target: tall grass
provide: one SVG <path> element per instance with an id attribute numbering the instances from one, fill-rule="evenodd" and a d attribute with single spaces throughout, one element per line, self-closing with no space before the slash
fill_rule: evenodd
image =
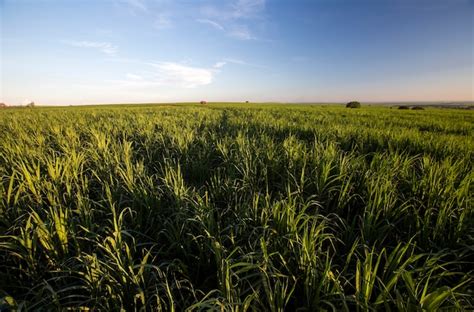
<path id="1" fill-rule="evenodd" d="M 317 310 L 348 311 L 408 311 L 469 310 L 474 308 L 474 204 L 474 114 L 469 111 L 442 110 L 402 111 L 379 108 L 348 110 L 336 106 L 234 105 L 215 104 L 202 107 L 192 105 L 92 107 L 1 111 L 0 119 L 0 309 L 45 310 L 67 309 L 189 311 L 199 310 L 240 311 L 310 311 Z"/>

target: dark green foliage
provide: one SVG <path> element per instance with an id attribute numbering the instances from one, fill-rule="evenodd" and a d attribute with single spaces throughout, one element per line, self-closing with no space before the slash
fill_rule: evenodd
<path id="1" fill-rule="evenodd" d="M 428 311 L 473 309 L 474 228 L 473 207 L 474 111 L 429 109 L 422 114 L 373 107 L 362 110 L 347 110 L 342 106 L 276 105 L 208 105 L 124 106 L 3 110 L 0 115 L 0 310 L 110 310 L 193 311 L 197 310 L 230 311 L 311 311 L 320 310 L 353 311 Z"/>
<path id="2" fill-rule="evenodd" d="M 354 101 L 350 101 L 352 102 L 348 102 L 346 105 L 346 108 L 360 108 L 361 106 L 360 102 Z"/>

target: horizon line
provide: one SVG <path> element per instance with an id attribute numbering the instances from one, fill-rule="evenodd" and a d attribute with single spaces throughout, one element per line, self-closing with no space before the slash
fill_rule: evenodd
<path id="1" fill-rule="evenodd" d="M 165 102 L 137 102 L 115 103 L 110 102 L 108 103 L 97 103 L 67 104 L 53 104 L 35 103 L 35 106 L 48 107 L 59 107 L 82 106 L 98 106 L 102 105 L 106 106 L 115 105 L 142 105 L 165 104 L 199 104 L 201 101 L 167 101 Z M 220 104 L 218 103 L 227 104 L 317 104 L 321 105 L 334 104 L 346 104 L 346 101 L 247 101 L 206 101 L 207 104 Z M 416 101 L 406 101 L 357 101 L 363 104 L 397 104 L 422 104 L 426 105 L 433 104 L 455 104 L 474 105 L 474 100 L 438 100 L 432 101 L 428 100 Z M 4 102 L 0 102 L 8 107 L 25 107 L 28 105 L 24 104 L 10 105 Z"/>

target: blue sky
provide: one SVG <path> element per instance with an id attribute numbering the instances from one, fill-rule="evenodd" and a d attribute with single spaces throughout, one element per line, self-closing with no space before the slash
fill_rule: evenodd
<path id="1" fill-rule="evenodd" d="M 473 100 L 474 67 L 473 0 L 291 0 L 25 0 L 0 0 L 1 20 L 0 101 L 9 104 L 20 104 L 32 100 L 40 104 L 65 104 L 197 101 L 202 99 L 213 101 L 343 102 L 355 99 L 362 101 L 448 101 Z"/>

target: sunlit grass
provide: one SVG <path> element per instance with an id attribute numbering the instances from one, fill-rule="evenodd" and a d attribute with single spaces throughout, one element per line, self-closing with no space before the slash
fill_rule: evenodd
<path id="1" fill-rule="evenodd" d="M 431 109 L 421 111 L 403 111 L 380 107 L 365 107 L 353 110 L 335 106 L 226 104 L 190 105 L 125 106 L 5 110 L 0 112 L 0 308 L 53 310 L 66 308 L 104 310 L 146 310 L 180 311 L 184 310 L 275 311 L 313 310 L 356 311 L 382 310 L 407 311 L 469 310 L 474 308 L 474 229 L 473 201 L 474 187 L 474 111 Z"/>

